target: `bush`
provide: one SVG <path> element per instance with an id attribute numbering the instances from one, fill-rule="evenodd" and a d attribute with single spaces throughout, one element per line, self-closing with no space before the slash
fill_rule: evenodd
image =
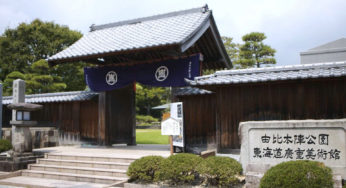
<path id="1" fill-rule="evenodd" d="M 155 181 L 164 181 L 168 180 L 170 184 L 179 184 L 190 183 L 194 181 L 198 175 L 197 171 L 196 170 L 196 166 L 202 162 L 203 160 L 202 158 L 198 156 L 193 154 L 184 153 L 182 154 L 173 155 L 162 161 L 160 165 L 160 169 L 155 173 Z"/>
<path id="2" fill-rule="evenodd" d="M 6 140 L 0 140 L 0 153 L 3 152 L 7 151 L 11 149 L 12 149 L 12 145 L 10 141 Z"/>
<path id="3" fill-rule="evenodd" d="M 136 121 L 137 125 L 141 126 L 146 125 L 151 125 L 152 122 L 156 122 L 160 121 L 158 119 L 148 115 L 144 116 L 146 115 L 136 115 Z"/>
<path id="4" fill-rule="evenodd" d="M 202 162 L 197 168 L 198 172 L 204 177 L 205 177 L 208 183 L 208 184 L 215 185 L 228 185 L 237 184 L 238 180 L 236 176 L 240 175 L 242 171 L 242 167 L 240 163 L 232 158 L 226 157 L 212 156 L 214 157 L 209 157 Z"/>
<path id="5" fill-rule="evenodd" d="M 146 183 L 150 183 L 153 181 L 155 172 L 159 167 L 160 163 L 164 160 L 164 158 L 160 156 L 146 156 L 148 157 L 143 157 L 139 159 L 138 159 L 131 163 L 127 171 L 127 175 L 130 177 L 130 181 L 137 181 Z"/>
<path id="6" fill-rule="evenodd" d="M 333 187 L 332 171 L 321 162 L 301 160 L 299 161 L 294 161 L 284 162 L 277 165 L 268 170 L 265 174 L 261 180 L 260 185 L 261 188 L 278 188 L 282 187 L 287 188 L 295 188 L 318 187 L 322 187 L 324 188 L 329 187 Z"/>

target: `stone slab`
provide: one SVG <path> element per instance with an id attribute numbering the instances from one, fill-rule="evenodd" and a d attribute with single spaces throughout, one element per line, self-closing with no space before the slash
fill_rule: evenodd
<path id="1" fill-rule="evenodd" d="M 245 173 L 250 172 L 255 172 L 264 173 L 271 167 L 282 162 L 292 160 L 308 160 L 319 161 L 332 168 L 334 175 L 339 175 L 346 180 L 346 138 L 345 134 L 346 128 L 346 119 L 339 119 L 337 120 L 300 120 L 278 121 L 267 121 L 245 122 L 240 123 L 239 130 L 241 141 L 241 148 L 240 163 L 241 161 Z"/>
<path id="2" fill-rule="evenodd" d="M 97 188 L 106 187 L 106 185 L 104 184 L 99 184 L 82 182 L 78 182 L 62 180 L 49 179 L 39 178 L 30 177 L 22 176 L 17 176 L 19 177 L 14 177 L 0 180 L 0 185 L 13 185 L 17 186 L 34 187 L 71 187 L 90 188 Z"/>

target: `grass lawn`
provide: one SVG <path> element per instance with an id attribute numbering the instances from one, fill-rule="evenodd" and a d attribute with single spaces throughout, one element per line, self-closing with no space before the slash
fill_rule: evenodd
<path id="1" fill-rule="evenodd" d="M 161 129 L 136 129 L 136 143 L 139 144 L 169 144 L 169 137 L 166 135 L 161 135 Z"/>

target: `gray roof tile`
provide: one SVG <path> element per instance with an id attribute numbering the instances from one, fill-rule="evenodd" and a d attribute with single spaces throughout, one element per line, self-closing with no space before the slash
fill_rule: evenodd
<path id="1" fill-rule="evenodd" d="M 173 95 L 177 96 L 181 96 L 196 95 L 201 95 L 212 94 L 213 92 L 207 90 L 191 87 L 182 87 L 184 88 L 179 88 L 177 92 Z"/>
<path id="2" fill-rule="evenodd" d="M 69 92 L 49 93 L 39 94 L 25 95 L 25 102 L 28 103 L 43 103 L 62 102 L 80 101 L 89 100 L 99 94 L 97 92 L 87 91 L 75 91 L 73 92 Z M 12 102 L 12 96 L 4 96 L 3 99 L 2 104 L 4 105 L 11 104 Z"/>
<path id="3" fill-rule="evenodd" d="M 231 84 L 247 83 L 262 82 L 272 81 L 287 80 L 306 79 L 313 78 L 336 77 L 346 76 L 346 62 L 336 62 L 334 63 L 327 63 L 307 64 L 299 65 L 283 66 L 260 68 L 255 68 L 234 70 L 230 70 L 218 71 L 210 75 L 197 77 L 193 80 L 187 80 L 191 86 L 200 85 L 208 85 Z"/>
<path id="4" fill-rule="evenodd" d="M 209 19 L 211 12 L 205 7 L 199 8 L 165 14 L 143 18 L 120 22 L 97 26 L 91 26 L 91 31 L 85 35 L 79 40 L 71 46 L 64 50 L 48 58 L 48 61 L 52 61 L 69 58 L 76 57 L 114 52 L 152 47 L 175 44 L 181 44 L 187 40 L 200 28 L 203 23 Z"/>

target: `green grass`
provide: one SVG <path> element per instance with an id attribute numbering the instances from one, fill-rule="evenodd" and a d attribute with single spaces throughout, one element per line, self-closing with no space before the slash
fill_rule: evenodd
<path id="1" fill-rule="evenodd" d="M 169 136 L 165 135 L 161 135 L 161 130 L 159 129 L 136 129 L 136 143 L 139 144 L 169 144 Z"/>

